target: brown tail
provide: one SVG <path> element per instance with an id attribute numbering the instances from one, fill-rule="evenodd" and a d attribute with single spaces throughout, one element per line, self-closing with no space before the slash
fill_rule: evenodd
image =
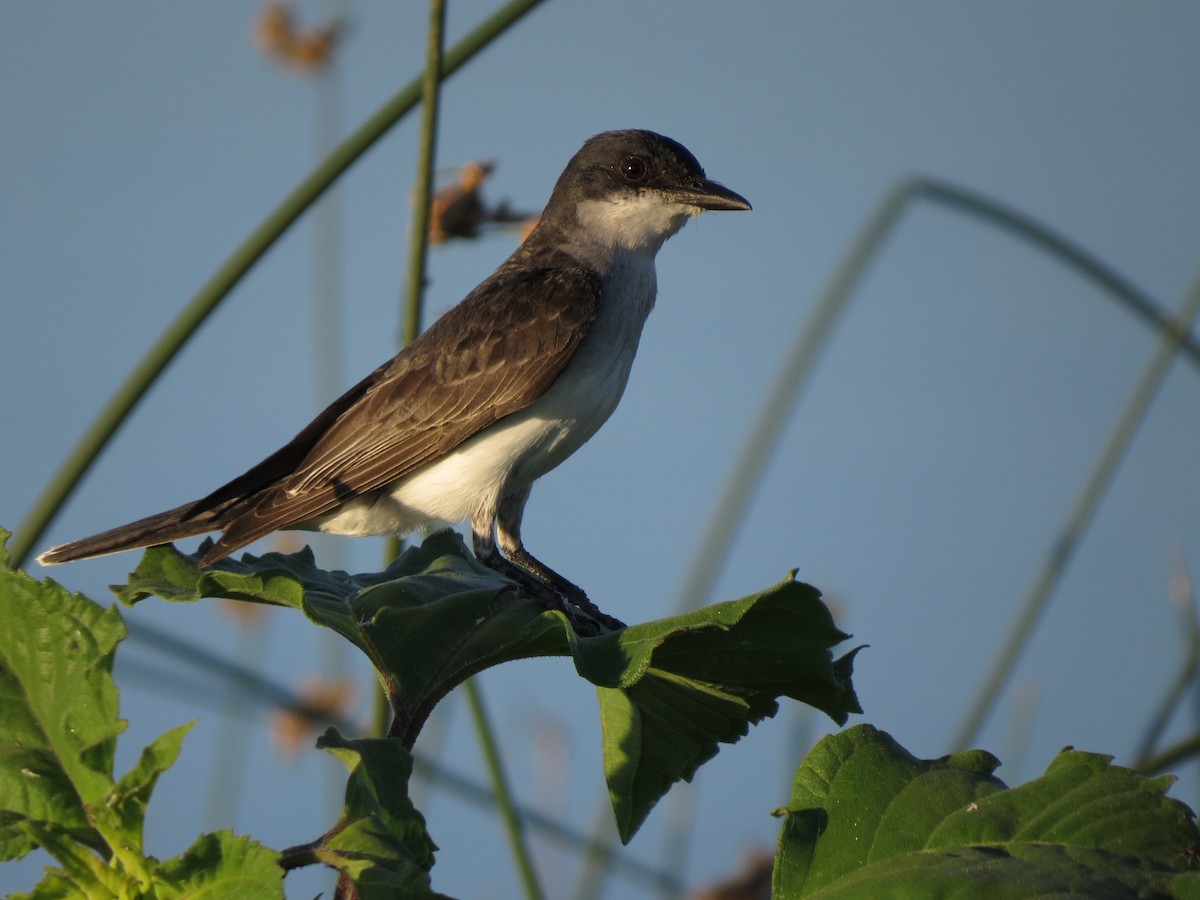
<path id="1" fill-rule="evenodd" d="M 165 543 L 220 529 L 227 521 L 231 505 L 227 503 L 217 508 L 195 513 L 196 501 L 170 510 L 78 540 L 54 547 L 36 558 L 41 565 L 47 566 Z"/>

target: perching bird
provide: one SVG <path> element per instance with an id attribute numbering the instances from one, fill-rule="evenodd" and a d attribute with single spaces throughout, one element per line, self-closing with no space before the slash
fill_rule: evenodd
<path id="1" fill-rule="evenodd" d="M 501 267 L 397 355 L 338 398 L 283 448 L 200 500 L 46 551 L 37 560 L 48 565 L 160 544 L 208 532 L 223 532 L 201 561 L 205 566 L 278 529 L 302 529 L 349 535 L 406 534 L 423 527 L 447 527 L 470 518 L 475 556 L 524 587 L 543 603 L 571 613 L 566 601 L 612 628 L 621 624 L 596 610 L 581 589 L 533 557 L 522 545 L 521 518 L 533 482 L 572 454 L 608 419 L 621 397 L 656 290 L 655 256 L 665 241 L 702 210 L 749 210 L 748 201 L 709 179 L 693 155 L 678 142 L 646 130 L 603 132 L 587 141 L 559 177 L 538 226 Z"/>

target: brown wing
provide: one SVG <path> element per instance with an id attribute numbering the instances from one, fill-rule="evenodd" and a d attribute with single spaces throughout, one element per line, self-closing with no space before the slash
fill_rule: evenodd
<path id="1" fill-rule="evenodd" d="M 283 449 L 195 505 L 197 513 L 221 504 L 248 505 L 234 516 L 204 562 L 214 561 L 264 535 L 333 510 L 350 497 L 377 490 L 446 453 L 494 422 L 523 408 L 539 397 L 562 372 L 596 317 L 601 289 L 597 277 L 580 268 L 549 267 L 531 270 L 506 265 L 398 355 L 336 401 Z"/>

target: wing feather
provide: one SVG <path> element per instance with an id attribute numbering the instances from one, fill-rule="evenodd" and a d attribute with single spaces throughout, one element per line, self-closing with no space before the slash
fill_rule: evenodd
<path id="1" fill-rule="evenodd" d="M 266 534 L 310 519 L 337 508 L 350 497 L 376 491 L 450 451 L 494 422 L 527 406 L 542 395 L 564 369 L 597 316 L 601 287 L 595 275 L 581 267 L 557 265 L 534 268 L 508 263 L 398 355 L 350 390 L 280 451 L 196 505 L 197 512 L 241 494 L 247 503 L 228 525 L 206 562 L 213 561 Z"/>

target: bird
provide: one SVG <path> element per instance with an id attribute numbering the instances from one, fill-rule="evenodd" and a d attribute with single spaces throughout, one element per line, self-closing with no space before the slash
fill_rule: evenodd
<path id="1" fill-rule="evenodd" d="M 501 266 L 398 353 L 336 399 L 282 448 L 203 498 L 42 552 L 37 561 L 46 566 L 221 532 L 198 562 L 206 567 L 273 531 L 295 529 L 355 536 L 389 534 L 398 536 L 470 522 L 472 551 L 480 562 L 508 578 L 546 607 L 565 612 L 575 628 L 618 630 L 624 623 L 599 611 L 583 590 L 527 552 L 521 536 L 522 517 L 534 482 L 579 449 L 613 413 L 626 387 L 643 328 L 657 297 L 656 255 L 665 242 L 701 211 L 752 209 L 747 199 L 707 177 L 697 158 L 679 142 L 646 129 L 602 132 L 588 139 L 559 175 L 537 226 Z"/>

